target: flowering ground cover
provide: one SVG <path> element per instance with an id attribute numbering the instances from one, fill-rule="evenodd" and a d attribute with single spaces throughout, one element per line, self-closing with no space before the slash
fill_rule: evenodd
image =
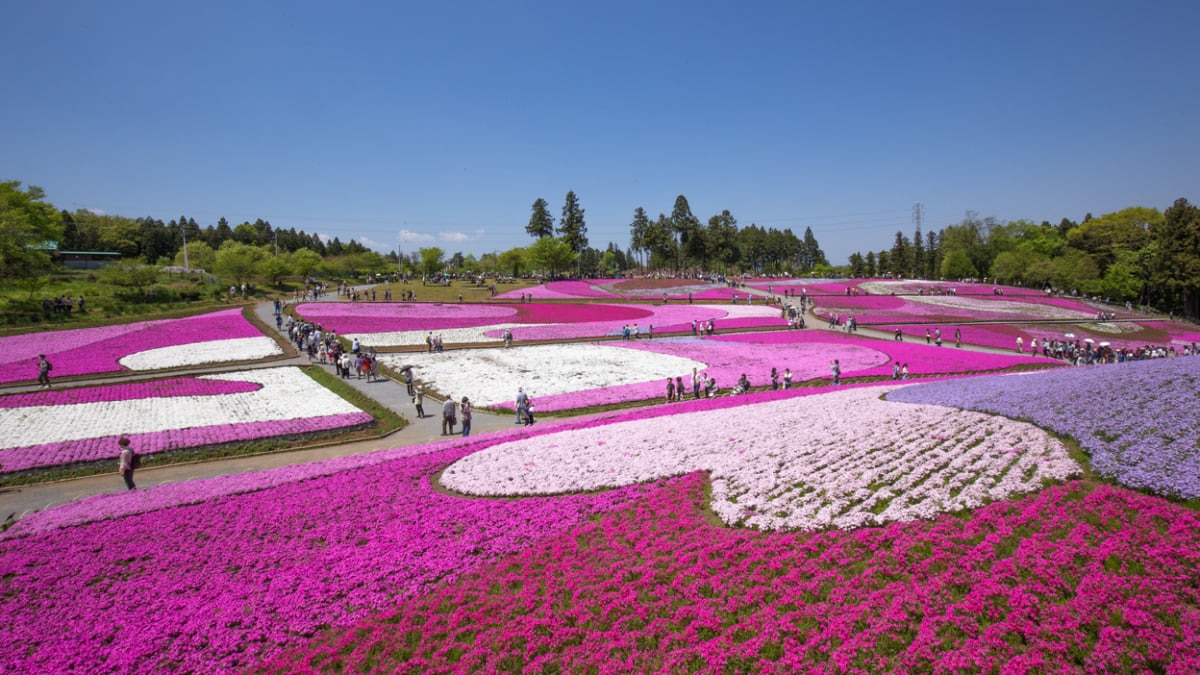
<path id="1" fill-rule="evenodd" d="M 693 368 L 712 378 L 727 392 L 744 372 L 754 387 L 768 386 L 770 369 L 777 368 L 782 386 L 784 369 L 791 369 L 794 383 L 830 376 L 830 361 L 839 359 L 843 377 L 891 377 L 893 363 L 908 364 L 911 376 L 991 371 L 1038 364 L 1047 366 L 1050 361 L 1000 354 L 991 354 L 866 338 L 832 331 L 796 330 L 720 335 L 709 338 L 662 338 L 600 343 L 535 345 L 511 349 L 482 349 L 380 356 L 384 364 L 394 368 L 413 365 L 415 377 L 437 392 L 469 396 L 475 405 L 512 409 L 518 385 L 535 399 L 538 411 L 559 411 L 666 397 L 666 377 L 682 377 L 686 392 L 691 396 Z"/>
<path id="2" fill-rule="evenodd" d="M 153 673 L 166 672 L 232 672 L 246 668 L 261 657 L 331 626 L 342 626 L 505 554 L 516 552 L 646 491 L 641 487 L 600 494 L 514 501 L 468 500 L 437 493 L 430 486 L 430 475 L 469 450 L 470 445 L 281 484 L 254 493 L 220 496 L 189 506 L 178 506 L 65 528 L 0 542 L 0 618 L 0 671 L 9 672 Z M 136 501 L 138 493 L 124 493 L 120 497 Z"/>
<path id="3" fill-rule="evenodd" d="M 441 336 L 445 345 L 501 342 L 504 330 L 509 328 L 516 340 L 552 340 L 617 336 L 625 326 L 638 326 L 643 335 L 652 325 L 658 333 L 691 331 L 691 321 L 703 322 L 713 320 L 717 331 L 787 325 L 779 309 L 762 305 L 714 305 L 692 304 L 632 305 L 596 303 L 530 303 L 502 306 L 478 304 L 460 305 L 427 305 L 413 304 L 381 305 L 344 303 L 335 310 L 326 310 L 335 303 L 321 303 L 299 307 L 301 315 L 349 339 L 358 338 L 362 344 L 377 347 L 422 346 L 430 333 Z"/>
<path id="4" fill-rule="evenodd" d="M 1200 561 L 1200 520 L 1194 512 L 1119 488 L 1072 483 L 1048 489 L 1019 501 L 993 503 L 972 515 L 817 534 L 777 534 L 714 527 L 702 517 L 704 476 L 695 473 L 595 522 L 586 523 L 345 629 L 332 630 L 255 668 L 260 673 L 405 672 L 791 673 L 956 672 L 1195 672 L 1200 669 L 1200 594 L 1194 581 Z"/>
<path id="5" fill-rule="evenodd" d="M 493 299 L 504 300 L 515 300 L 524 295 L 537 299 L 570 299 L 599 298 L 616 299 L 621 296 L 600 289 L 594 282 L 573 280 L 549 282 L 545 284 L 497 294 Z"/>
<path id="6" fill-rule="evenodd" d="M 1016 297 L 1025 298 L 1046 296 L 1045 290 L 993 284 L 980 284 L 950 281 L 896 280 L 879 279 L 877 280 L 859 280 L 854 283 L 860 290 L 875 294 L 917 295 L 921 293 L 928 294 L 937 292 L 944 293 L 952 293 L 957 295 L 992 296 L 998 291 L 1005 297 Z"/>
<path id="7" fill-rule="evenodd" d="M 727 285 L 700 280 L 661 278 L 639 278 L 635 279 L 619 279 L 555 281 L 541 285 L 499 294 L 494 299 L 509 300 L 516 299 L 525 294 L 537 299 L 610 298 L 661 300 L 664 295 L 670 300 L 685 301 L 690 297 L 694 300 L 730 300 L 737 291 Z M 745 297 L 745 291 L 739 295 Z"/>
<path id="8" fill-rule="evenodd" d="M 879 400 L 892 387 L 868 387 L 721 410 L 678 414 L 667 431 L 658 419 L 642 419 L 497 444 L 457 461 L 443 472 L 442 483 L 457 492 L 485 496 L 513 496 L 577 492 L 624 486 L 702 470 L 712 474 L 712 510 L 728 524 L 768 530 L 846 528 L 933 517 L 940 513 L 969 509 L 1041 488 L 1046 481 L 1063 480 L 1080 472 L 1062 444 L 1031 424 L 929 404 L 903 405 Z"/>
<path id="9" fill-rule="evenodd" d="M 836 313 L 843 317 L 854 316 L 861 325 L 884 323 L 924 322 L 1002 321 L 1019 321 L 1056 319 L 1071 322 L 1095 320 L 1096 310 L 1076 301 L 1059 298 L 1030 297 L 1021 299 L 1004 296 L 920 296 L 861 295 L 857 296 L 832 296 L 815 299 L 816 307 L 813 312 L 824 319 Z"/>
<path id="10" fill-rule="evenodd" d="M 265 336 L 235 308 L 186 318 L 149 321 L 104 327 L 41 332 L 0 338 L 0 383 L 37 379 L 37 355 L 44 354 L 53 365 L 52 378 L 114 372 L 126 369 L 141 370 L 260 359 L 282 354 L 282 350 L 274 340 Z"/>
<path id="11" fill-rule="evenodd" d="M 1000 378 L 984 378 L 934 383 L 891 392 L 888 399 L 915 403 L 930 402 L 1026 419 L 1077 439 L 1091 458 L 1092 467 L 1097 473 L 1131 487 L 1185 499 L 1200 498 L 1200 423 L 1196 416 L 1196 402 L 1200 394 L 1200 358 L 1186 357 L 1114 364 Z"/>
<path id="12" fill-rule="evenodd" d="M 6 672 L 226 672 L 247 670 L 266 657 L 273 672 L 573 670 L 624 672 L 649 670 L 783 672 L 823 669 L 880 671 L 1027 668 L 1195 670 L 1200 624 L 1194 573 L 1200 560 L 1200 527 L 1195 514 L 1148 496 L 1072 483 L 968 513 L 845 531 L 770 533 L 712 527 L 700 513 L 705 478 L 699 474 L 607 492 L 500 500 L 451 497 L 430 484 L 443 468 L 505 444 L 507 452 L 570 445 L 579 449 L 561 468 L 527 467 L 552 479 L 598 452 L 639 452 L 632 425 L 727 448 L 717 455 L 742 456 L 826 442 L 810 418 L 779 425 L 780 407 L 805 407 L 811 415 L 855 414 L 869 419 L 848 432 L 854 440 L 886 428 L 895 411 L 922 410 L 919 422 L 901 414 L 884 448 L 853 454 L 832 446 L 848 472 L 834 489 L 895 465 L 957 443 L 973 462 L 926 462 L 924 482 L 901 475 L 867 484 L 882 512 L 916 498 L 956 500 L 953 486 L 940 497 L 933 484 L 994 487 L 1013 479 L 1037 490 L 1026 461 L 1047 472 L 1057 460 L 1053 442 L 1020 424 L 996 418 L 974 433 L 949 413 L 878 400 L 880 388 L 849 385 L 824 402 L 822 390 L 782 391 L 658 406 L 361 457 L 333 460 L 319 468 L 228 481 L 257 492 L 229 495 L 225 478 L 89 499 L 60 520 L 50 511 L 0 544 L 0 665 Z M 748 466 L 740 473 L 746 504 L 758 493 L 798 508 L 804 503 L 789 471 L 827 472 L 817 461 L 805 467 Z M 661 458 L 687 473 L 695 468 L 682 444 Z M 645 464 L 645 453 L 607 463 Z M 898 493 L 881 506 L 887 488 Z"/>
<path id="13" fill-rule="evenodd" d="M 295 368 L 271 368 L 250 371 L 166 380 L 158 382 L 89 387 L 66 391 L 0 396 L 0 427 L 7 431 L 0 439 L 0 471 L 11 472 L 116 458 L 118 437 L 129 436 L 136 453 L 149 454 L 256 439 L 289 436 L 370 424 L 372 417 L 324 388 Z"/>

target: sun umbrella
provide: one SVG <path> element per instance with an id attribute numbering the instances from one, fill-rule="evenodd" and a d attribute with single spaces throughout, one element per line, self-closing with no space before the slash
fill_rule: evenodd
<path id="1" fill-rule="evenodd" d="M 1075 337 L 1076 336 L 1072 333 L 1066 333 L 1064 337 L 1068 338 L 1069 339 L 1074 339 Z"/>
<path id="2" fill-rule="evenodd" d="M 1106 341 L 1104 342 L 1100 342 L 1097 346 L 1104 347 L 1109 347 L 1110 343 Z"/>
<path id="3" fill-rule="evenodd" d="M 1083 341 L 1086 343 L 1087 343 L 1091 344 L 1095 342 L 1093 339 L 1089 338 L 1088 338 Z"/>

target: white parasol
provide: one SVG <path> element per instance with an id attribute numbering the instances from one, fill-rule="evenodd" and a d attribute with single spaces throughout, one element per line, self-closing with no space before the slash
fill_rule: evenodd
<path id="1" fill-rule="evenodd" d="M 1075 337 L 1076 336 L 1072 333 L 1067 333 L 1063 336 L 1069 339 L 1074 339 Z"/>
<path id="2" fill-rule="evenodd" d="M 1098 343 L 1098 346 L 1103 347 L 1109 347 L 1110 343 L 1106 341 Z"/>
<path id="3" fill-rule="evenodd" d="M 1095 342 L 1094 339 L 1090 338 L 1088 338 L 1084 340 L 1085 343 L 1092 344 Z"/>

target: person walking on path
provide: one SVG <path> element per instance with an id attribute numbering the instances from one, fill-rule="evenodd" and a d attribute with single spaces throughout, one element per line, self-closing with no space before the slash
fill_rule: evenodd
<path id="1" fill-rule="evenodd" d="M 404 368 L 402 372 L 404 381 L 407 388 L 407 391 L 410 396 L 414 395 L 413 376 L 411 368 Z"/>
<path id="2" fill-rule="evenodd" d="M 465 396 L 461 398 L 460 408 L 462 419 L 462 437 L 468 437 L 471 429 L 472 413 L 472 407 L 468 398 Z"/>
<path id="3" fill-rule="evenodd" d="M 835 385 L 839 385 L 841 372 L 840 364 L 839 360 L 835 359 L 831 364 L 832 384 Z"/>
<path id="4" fill-rule="evenodd" d="M 452 435 L 454 432 L 454 427 L 457 422 L 456 413 L 457 409 L 456 404 L 452 396 L 448 396 L 443 405 L 442 435 Z"/>
<path id="5" fill-rule="evenodd" d="M 515 403 L 516 407 L 516 423 L 519 424 L 523 422 L 524 410 L 528 400 L 528 395 L 524 392 L 522 387 L 518 387 L 518 392 Z"/>
<path id="6" fill-rule="evenodd" d="M 130 446 L 130 440 L 125 437 L 121 437 L 118 442 L 120 448 L 119 461 L 119 470 L 128 491 L 136 488 L 133 478 L 134 471 L 139 463 L 138 457 L 133 451 Z"/>
<path id="7" fill-rule="evenodd" d="M 38 369 L 38 376 L 37 381 L 43 388 L 47 388 L 51 387 L 49 376 L 49 373 L 52 368 L 52 364 L 47 360 L 44 354 L 40 354 L 37 361 Z"/>
<path id="8" fill-rule="evenodd" d="M 423 408 L 424 392 L 422 386 L 418 385 L 416 388 L 413 400 L 418 415 L 418 419 L 423 419 L 425 415 Z"/>

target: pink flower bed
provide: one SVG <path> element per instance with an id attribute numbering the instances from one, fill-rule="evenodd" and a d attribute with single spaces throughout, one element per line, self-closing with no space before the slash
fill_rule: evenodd
<path id="1" fill-rule="evenodd" d="M 214 446 L 241 441 L 299 437 L 307 434 L 359 427 L 373 422 L 373 417 L 367 413 L 350 413 L 314 417 L 262 422 L 233 423 L 214 426 L 191 427 L 150 433 L 110 435 L 38 445 L 0 449 L 0 473 L 18 472 L 36 468 L 67 466 L 79 463 L 112 460 L 115 467 L 118 450 L 117 440 L 123 436 L 128 438 L 138 454 L 149 455 L 172 451 Z"/>
<path id="2" fill-rule="evenodd" d="M 7 599 L 0 608 L 4 639 L 0 644 L 0 668 L 5 672 L 62 672 L 157 673 L 166 671 L 218 673 L 241 671 L 266 656 L 331 626 L 344 626 L 501 556 L 515 553 L 647 491 L 644 486 L 597 494 L 511 501 L 461 499 L 433 491 L 428 478 L 441 467 L 473 450 L 474 444 L 279 485 L 252 493 L 215 497 L 198 504 L 157 510 L 0 542 L 0 592 Z M 140 495 L 130 493 L 121 496 L 134 502 Z M 219 487 L 222 480 L 205 481 Z"/>
<path id="3" fill-rule="evenodd" d="M 723 331 L 786 325 L 786 320 L 779 317 L 778 310 L 761 306 L 732 305 L 722 306 L 683 304 L 670 304 L 649 306 L 607 305 L 586 304 L 582 305 L 542 305 L 535 320 L 531 317 L 530 323 L 546 322 L 542 325 L 512 328 L 514 338 L 520 340 L 570 339 L 621 335 L 625 325 L 637 324 L 643 337 L 652 325 L 656 334 L 690 332 L 693 319 L 700 324 L 713 319 L 715 331 Z M 635 315 L 629 317 L 630 312 L 611 311 L 604 308 L 637 311 Z M 485 333 L 492 337 L 499 337 L 502 330 L 496 330 Z"/>
<path id="4" fill-rule="evenodd" d="M 254 391 L 262 388 L 259 383 L 230 380 L 219 380 L 184 377 L 152 381 L 100 386 L 82 387 L 64 390 L 48 390 L 0 396 L 0 408 L 19 408 L 24 407 L 66 405 L 107 401 L 121 401 L 148 398 L 160 398 L 184 396 L 211 396 Z"/>
<path id="5" fill-rule="evenodd" d="M 1011 321 L 1058 319 L 1069 321 L 1088 321 L 1096 316 L 1095 310 L 1076 301 L 1060 298 L 1036 298 L 1016 299 L 1005 296 L 935 296 L 922 299 L 887 295 L 820 297 L 816 302 L 815 314 L 827 318 L 836 312 L 843 317 L 854 316 L 861 325 L 910 321 L 920 322 Z M 1023 305 L 1028 311 L 1020 311 Z"/>
<path id="6" fill-rule="evenodd" d="M 546 284 L 509 291 L 496 295 L 493 299 L 506 300 L 518 300 L 523 294 L 536 299 L 551 299 L 602 298 L 613 299 L 621 297 L 597 287 L 594 282 L 568 280 L 550 282 Z"/>
<path id="7" fill-rule="evenodd" d="M 515 307 L 501 305 L 473 304 L 387 303 L 311 303 L 296 306 L 296 311 L 304 319 L 341 334 L 383 332 L 399 330 L 434 330 L 469 327 L 514 320 L 517 314 Z"/>
<path id="8" fill-rule="evenodd" d="M 53 366 L 51 377 L 86 375 L 122 371 L 119 359 L 132 354 L 158 348 L 218 340 L 253 337 L 262 337 L 262 333 L 243 316 L 241 309 L 231 309 L 180 319 L 159 320 L 105 327 L 42 332 L 0 338 L 0 366 L 0 383 L 35 380 L 38 373 L 36 359 L 39 354 L 45 354 Z"/>
<path id="9" fill-rule="evenodd" d="M 943 341 L 952 345 L 955 327 L 961 329 L 963 343 L 967 344 L 1016 351 L 1016 337 L 1022 337 L 1024 351 L 1029 354 L 1034 337 L 1039 340 L 1039 349 L 1043 340 L 1080 341 L 1090 338 L 1096 343 L 1108 342 L 1113 349 L 1135 349 L 1148 345 L 1189 344 L 1193 341 L 1200 342 L 1200 333 L 1190 333 L 1180 324 L 1173 324 L 1168 327 L 1150 323 L 1138 323 L 1142 330 L 1115 334 L 1086 329 L 1087 324 L 1050 324 L 1014 323 L 1010 324 L 974 324 L 959 326 L 952 324 L 942 326 L 930 325 L 871 325 L 871 329 L 892 334 L 897 328 L 902 329 L 905 341 L 924 343 L 924 333 L 927 327 L 931 332 L 936 328 L 941 327 Z M 1075 338 L 1066 338 L 1069 332 Z"/>
<path id="10" fill-rule="evenodd" d="M 773 534 L 713 527 L 701 515 L 704 477 L 695 473 L 594 522 L 585 523 L 353 625 L 325 632 L 310 642 L 274 656 L 255 669 L 255 673 L 378 672 L 718 672 L 789 673 L 822 672 L 1196 672 L 1200 667 L 1200 596 L 1193 579 L 1200 562 L 1200 521 L 1196 514 L 1158 499 L 1107 485 L 1090 490 L 1077 482 L 1050 488 L 1020 501 L 995 503 L 970 515 L 815 535 Z"/>
<path id="11" fill-rule="evenodd" d="M 717 380 L 718 385 L 726 394 L 734 387 L 741 374 L 746 373 L 752 387 L 770 386 L 770 368 L 777 368 L 781 388 L 785 369 L 791 368 L 795 386 L 810 379 L 831 379 L 830 362 L 839 359 L 843 378 L 891 377 L 893 363 L 908 364 L 910 376 L 948 375 L 1002 370 L 1029 365 L 1049 366 L 1051 361 L 1015 355 L 982 353 L 913 343 L 873 340 L 831 331 L 806 330 L 724 335 L 707 338 L 669 338 L 604 344 L 669 355 L 709 364 L 700 372 Z M 666 397 L 666 382 L 659 380 L 580 391 L 564 394 L 537 396 L 537 410 L 553 412 Z M 688 398 L 692 396 L 691 372 L 680 372 Z M 515 410 L 515 403 L 509 402 L 497 407 Z"/>
<path id="12" fill-rule="evenodd" d="M 528 323 L 533 324 L 608 321 L 622 321 L 631 322 L 645 319 L 653 315 L 652 308 L 644 306 L 591 303 L 552 304 L 542 303 L 524 303 L 509 305 L 479 304 L 433 304 L 411 303 L 392 304 L 342 303 L 315 303 L 298 306 L 297 310 L 303 318 L 340 334 L 364 334 L 406 330 L 433 331 L 484 326 L 500 323 Z"/>

